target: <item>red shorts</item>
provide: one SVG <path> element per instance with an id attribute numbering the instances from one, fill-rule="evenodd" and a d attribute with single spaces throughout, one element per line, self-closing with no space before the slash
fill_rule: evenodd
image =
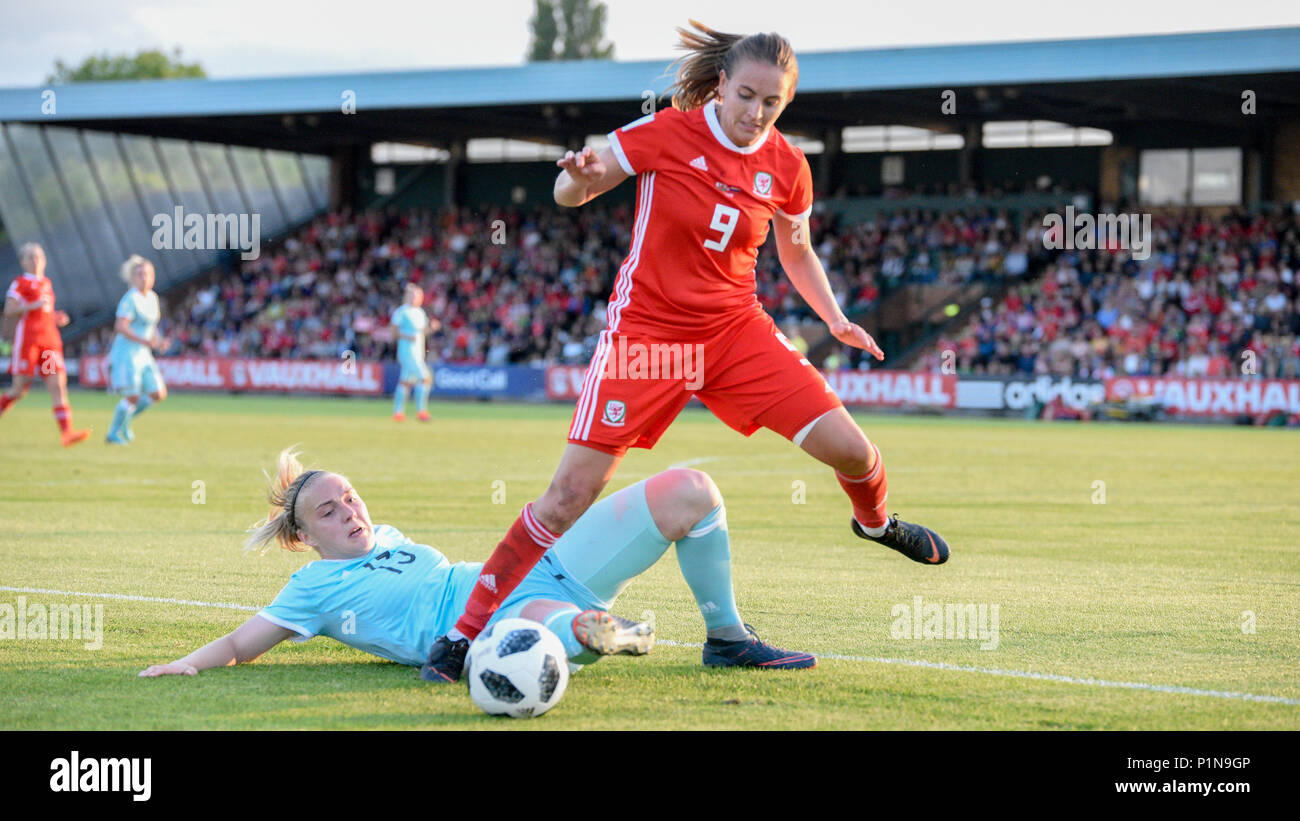
<path id="1" fill-rule="evenodd" d="M 53 340 L 46 339 L 29 341 L 18 340 L 13 349 L 11 364 L 11 374 L 38 378 L 65 373 L 62 341 L 57 339 Z"/>
<path id="2" fill-rule="evenodd" d="M 567 441 L 621 457 L 629 447 L 652 448 L 694 394 L 725 424 L 747 436 L 764 426 L 789 439 L 822 414 L 843 406 L 822 375 L 789 343 L 767 314 L 760 312 L 740 320 L 703 342 L 664 342 L 605 330 L 588 368 Z"/>

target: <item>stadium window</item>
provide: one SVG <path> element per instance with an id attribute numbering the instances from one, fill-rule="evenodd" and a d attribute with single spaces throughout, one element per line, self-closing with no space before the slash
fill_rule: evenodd
<path id="1" fill-rule="evenodd" d="M 565 152 L 561 146 L 551 144 L 521 140 L 494 138 L 469 139 L 466 144 L 466 154 L 469 162 L 501 162 L 556 160 L 563 156 Z"/>
<path id="2" fill-rule="evenodd" d="M 1242 151 L 1238 148 L 1219 148 L 1215 149 L 1193 149 L 1192 154 L 1192 205 L 1241 205 Z"/>
<path id="3" fill-rule="evenodd" d="M 372 144 L 371 151 L 371 160 L 375 165 L 416 163 L 445 162 L 449 156 L 448 151 L 427 146 L 402 143 L 384 142 Z"/>
<path id="4" fill-rule="evenodd" d="M 1141 152 L 1138 186 L 1140 200 L 1143 205 L 1236 205 L 1241 203 L 1241 179 L 1242 153 L 1240 148 L 1207 148 L 1203 149 L 1175 149 L 1145 150 Z"/>
<path id="5" fill-rule="evenodd" d="M 846 153 L 858 153 L 904 151 L 955 150 L 964 147 L 964 140 L 961 135 L 944 133 L 927 129 L 898 125 L 880 126 L 853 126 L 842 129 L 841 150 Z"/>
<path id="6" fill-rule="evenodd" d="M 1113 141 L 1113 133 L 1102 129 L 1072 126 L 1061 122 L 1036 120 L 1032 121 L 1005 121 L 987 122 L 983 124 L 982 145 L 986 148 L 1066 147 L 1089 145 L 1110 145 Z"/>
<path id="7" fill-rule="evenodd" d="M 823 141 L 788 133 L 784 135 L 790 144 L 801 149 L 807 155 L 813 155 L 822 154 L 825 149 Z"/>

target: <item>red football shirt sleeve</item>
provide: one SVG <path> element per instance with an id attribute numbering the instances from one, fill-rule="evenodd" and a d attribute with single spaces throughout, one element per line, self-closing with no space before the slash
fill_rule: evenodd
<path id="1" fill-rule="evenodd" d="M 661 154 L 661 147 L 669 138 L 670 122 L 676 109 L 668 108 L 645 116 L 607 134 L 611 148 L 621 167 L 628 175 L 635 175 L 648 170 L 654 170 Z"/>
<path id="2" fill-rule="evenodd" d="M 811 170 L 806 157 L 800 152 L 800 164 L 795 183 L 792 188 L 790 196 L 782 207 L 777 209 L 776 213 L 791 220 L 800 221 L 807 219 L 811 214 L 813 199 L 813 194 Z"/>

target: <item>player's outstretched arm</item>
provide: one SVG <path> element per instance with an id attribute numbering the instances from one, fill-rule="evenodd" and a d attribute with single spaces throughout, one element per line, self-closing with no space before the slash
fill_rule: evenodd
<path id="1" fill-rule="evenodd" d="M 883 360 L 884 354 L 872 337 L 860 326 L 847 320 L 837 303 L 820 260 L 812 249 L 809 229 L 806 221 L 795 221 L 778 216 L 774 219 L 779 261 L 787 276 L 807 303 L 827 325 L 832 335 L 842 343 L 868 351 L 878 360 Z"/>
<path id="2" fill-rule="evenodd" d="M 152 666 L 138 673 L 139 677 L 154 677 L 164 675 L 194 675 L 201 670 L 249 662 L 258 658 L 277 644 L 293 636 L 293 632 L 272 623 L 258 616 L 253 616 L 236 630 L 203 646 L 183 658 L 167 664 Z"/>
<path id="3" fill-rule="evenodd" d="M 558 175 L 554 189 L 554 197 L 557 204 L 567 207 L 576 207 L 582 205 L 616 186 L 629 176 L 619 164 L 611 148 L 607 148 L 598 154 L 588 146 L 580 152 L 567 151 L 564 157 L 557 161 L 557 165 L 564 170 Z"/>

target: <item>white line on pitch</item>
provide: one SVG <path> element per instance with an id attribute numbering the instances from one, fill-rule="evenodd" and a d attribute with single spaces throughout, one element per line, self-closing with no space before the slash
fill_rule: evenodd
<path id="1" fill-rule="evenodd" d="M 1058 682 L 1091 686 L 1116 688 L 1282 704 L 1300 706 L 1300 700 L 1286 697 L 1134 682 L 1121 682 L 1092 678 L 1084 678 L 1053 674 L 959 665 L 940 662 L 833 654 L 815 654 L 818 658 L 898 665 Z M 256 612 L 262 608 L 246 605 L 121 594 L 66 591 L 47 589 L 0 586 L 0 591 L 77 596 L 229 609 Z M 658 638 L 657 645 L 702 649 L 702 644 L 680 642 Z"/>
<path id="2" fill-rule="evenodd" d="M 178 484 L 182 482 L 166 482 L 155 479 L 131 479 L 115 478 L 113 479 L 69 479 L 34 481 L 21 480 L 0 482 L 0 487 L 23 486 L 76 486 L 99 485 L 149 485 Z"/>
<path id="3" fill-rule="evenodd" d="M 171 598 L 140 596 L 136 595 L 67 591 L 47 589 L 0 586 L 0 590 L 22 593 L 34 593 L 54 595 L 81 596 L 99 598 L 184 605 L 238 610 L 256 612 L 262 608 L 238 604 L 209 602 Z"/>
<path id="4" fill-rule="evenodd" d="M 1289 698 L 1280 696 L 1210 690 L 1171 685 L 1111 681 L 1093 678 L 1084 678 L 1053 674 L 959 665 L 947 663 L 917 660 L 854 656 L 835 654 L 813 654 L 819 658 L 921 667 L 931 669 L 978 673 L 989 675 L 1023 678 L 1095 686 L 1139 690 L 1293 705 L 1300 705 L 1300 699 Z M 657 639 L 655 643 L 659 645 L 695 648 L 700 648 L 704 645 Z"/>
<path id="5" fill-rule="evenodd" d="M 699 464 L 715 460 L 718 457 L 698 457 L 670 464 L 668 469 L 674 469 L 690 467 Z"/>

